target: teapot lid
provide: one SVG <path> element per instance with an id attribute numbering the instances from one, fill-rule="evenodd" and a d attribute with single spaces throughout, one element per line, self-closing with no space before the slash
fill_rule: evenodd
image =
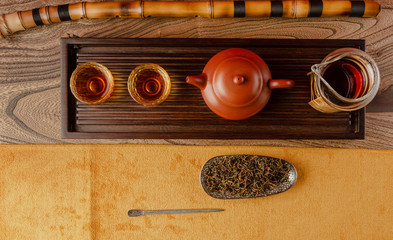
<path id="1" fill-rule="evenodd" d="M 225 105 L 230 108 L 243 108 L 249 106 L 251 109 L 244 111 L 251 111 L 256 108 L 257 102 L 261 100 L 263 93 L 263 88 L 267 84 L 263 81 L 267 81 L 271 79 L 271 74 L 269 69 L 263 59 L 253 52 L 245 49 L 235 48 L 231 48 L 220 52 L 210 59 L 205 67 L 204 72 L 207 75 L 211 82 L 209 83 L 213 94 L 221 104 Z"/>
<path id="2" fill-rule="evenodd" d="M 217 98 L 227 105 L 233 107 L 243 107 L 248 105 L 255 101 L 261 94 L 263 86 L 263 81 L 262 70 L 255 60 L 249 53 L 244 51 L 244 49 L 234 49 L 229 52 L 232 56 L 228 56 L 221 60 L 219 62 L 215 69 L 212 80 L 213 90 Z"/>

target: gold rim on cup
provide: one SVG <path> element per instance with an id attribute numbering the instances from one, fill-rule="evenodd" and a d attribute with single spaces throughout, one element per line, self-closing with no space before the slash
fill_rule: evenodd
<path id="1" fill-rule="evenodd" d="M 166 100 L 170 93 L 171 89 L 171 83 L 170 78 L 167 72 L 160 66 L 156 64 L 150 63 L 146 63 L 148 64 L 143 64 L 136 67 L 130 74 L 128 80 L 128 89 L 129 93 L 134 100 L 140 104 L 147 106 L 157 105 L 161 103 Z M 162 86 L 158 83 L 153 82 L 149 83 L 149 77 L 143 84 L 143 89 L 149 84 L 157 88 L 158 89 L 150 93 L 148 91 L 144 93 L 149 96 L 153 96 L 162 90 L 159 97 L 157 99 L 151 98 L 153 99 L 147 99 L 142 96 L 138 91 L 137 85 L 138 79 L 142 76 L 145 71 L 152 71 L 158 73 L 162 77 L 163 81 Z"/>
<path id="2" fill-rule="evenodd" d="M 93 62 L 88 62 L 78 66 L 73 72 L 70 79 L 70 88 L 72 93 L 77 100 L 81 102 L 86 104 L 93 105 L 99 104 L 105 102 L 111 95 L 113 91 L 114 87 L 114 81 L 113 76 L 109 69 L 103 65 L 99 63 Z M 78 81 L 88 81 L 89 78 L 94 78 L 98 79 L 99 84 L 103 84 L 105 88 L 96 93 L 95 99 L 89 99 L 89 93 L 84 93 L 84 88 L 92 88 L 92 86 L 88 86 L 79 84 Z"/>

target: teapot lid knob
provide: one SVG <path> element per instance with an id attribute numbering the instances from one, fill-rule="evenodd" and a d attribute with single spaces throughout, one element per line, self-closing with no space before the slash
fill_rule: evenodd
<path id="1" fill-rule="evenodd" d="M 245 81 L 245 77 L 241 75 L 235 75 L 233 79 L 233 81 L 236 85 L 240 85 L 244 83 Z"/>

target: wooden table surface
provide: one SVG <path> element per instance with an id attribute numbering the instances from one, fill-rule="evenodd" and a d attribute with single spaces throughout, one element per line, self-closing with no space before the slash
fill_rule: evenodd
<path id="1" fill-rule="evenodd" d="M 388 0 L 378 0 L 383 9 L 377 18 L 316 18 L 298 19 L 270 18 L 256 19 L 204 19 L 200 18 L 110 19 L 82 20 L 39 27 L 15 34 L 6 39 L 0 39 L 0 144 L 30 144 L 98 143 L 169 144 L 202 145 L 251 145 L 311 147 L 365 148 L 380 149 L 393 149 L 393 21 L 393 2 Z M 121 140 L 83 140 L 61 139 L 60 88 L 60 37 L 130 38 L 244 38 L 325 39 L 365 39 L 367 52 L 375 59 L 380 68 L 382 82 L 378 96 L 374 100 L 367 108 L 366 119 L 366 140 L 197 140 L 178 140 L 174 139 L 146 140 L 135 139 Z M 67 1 L 21 0 L 16 1 L 0 0 L 0 15 L 22 10 L 29 10 L 47 5 L 58 5 L 79 2 L 74 0 Z"/>

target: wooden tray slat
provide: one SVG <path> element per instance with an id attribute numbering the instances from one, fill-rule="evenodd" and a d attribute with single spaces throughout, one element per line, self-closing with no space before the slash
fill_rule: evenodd
<path id="1" fill-rule="evenodd" d="M 365 45 L 363 40 L 337 40 L 235 39 L 94 39 L 72 38 L 62 40 L 62 57 L 61 61 L 62 73 L 62 138 L 174 138 L 191 139 L 195 138 L 228 139 L 285 139 L 289 138 L 328 139 L 347 139 L 364 138 L 365 120 L 365 109 L 349 113 L 323 114 L 316 111 L 307 104 L 310 99 L 310 81 L 307 75 L 312 64 L 318 63 L 328 54 L 336 49 L 344 47 L 352 47 L 364 50 Z M 218 52 L 230 48 L 246 48 L 260 55 L 266 62 L 275 78 L 290 78 L 296 82 L 295 88 L 288 90 L 275 90 L 265 108 L 252 118 L 239 121 L 232 121 L 221 118 L 211 112 L 204 102 L 199 89 L 185 83 L 185 76 L 200 74 L 209 59 Z M 69 79 L 74 69 L 80 64 L 93 61 L 102 63 L 110 69 L 115 79 L 115 90 L 106 103 L 94 106 L 84 104 L 76 101 L 69 89 Z M 166 69 L 171 78 L 172 84 L 171 94 L 163 104 L 153 107 L 146 107 L 138 104 L 128 95 L 127 85 L 128 75 L 136 66 L 149 62 L 158 64 Z"/>

